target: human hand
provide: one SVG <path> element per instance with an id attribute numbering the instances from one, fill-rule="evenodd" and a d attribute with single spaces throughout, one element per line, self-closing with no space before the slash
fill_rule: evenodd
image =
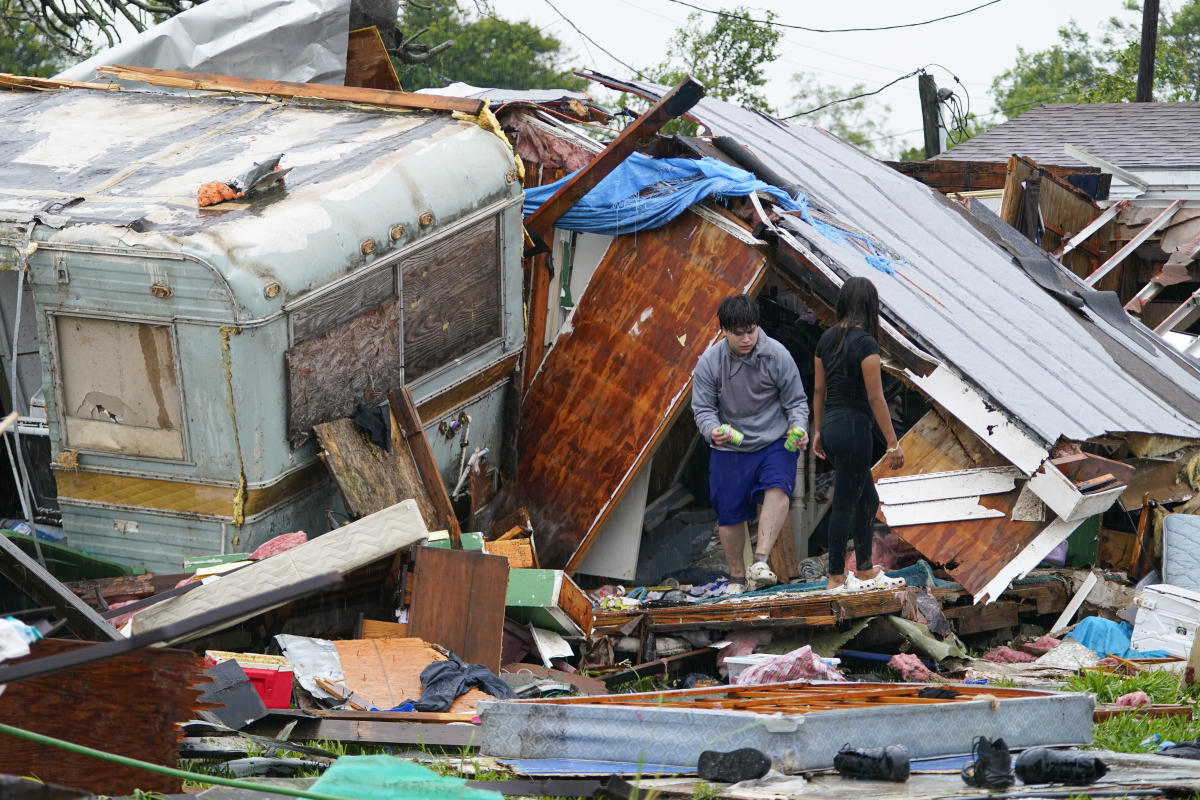
<path id="1" fill-rule="evenodd" d="M 814 454 L 821 459 L 826 459 L 827 457 L 821 442 L 821 437 L 819 432 L 815 432 L 812 438 L 812 445 Z"/>
<path id="2" fill-rule="evenodd" d="M 713 429 L 710 434 L 710 440 L 714 446 L 721 446 L 730 442 L 732 437 L 730 433 L 726 432 L 725 426 L 723 425 Z"/>
<path id="3" fill-rule="evenodd" d="M 810 439 L 807 433 L 803 433 L 800 437 L 796 442 L 798 450 L 802 451 L 807 449 Z"/>
<path id="4" fill-rule="evenodd" d="M 902 468 L 905 462 L 904 454 L 898 442 L 894 447 L 889 447 L 885 453 L 886 466 L 890 469 L 896 470 Z"/>

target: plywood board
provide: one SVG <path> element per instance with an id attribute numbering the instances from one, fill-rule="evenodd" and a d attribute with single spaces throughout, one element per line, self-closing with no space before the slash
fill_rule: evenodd
<path id="1" fill-rule="evenodd" d="M 400 705 L 406 700 L 417 700 L 422 692 L 420 673 L 428 665 L 437 661 L 443 661 L 447 658 L 420 638 L 392 638 L 353 640 L 341 640 L 335 642 L 342 668 L 346 688 L 355 694 L 372 702 L 377 709 L 386 710 Z M 469 713 L 474 711 L 478 701 L 492 697 L 477 689 L 471 689 L 453 702 L 448 713 Z"/>
<path id="2" fill-rule="evenodd" d="M 369 27 L 350 31 L 347 48 L 346 71 L 344 85 L 349 86 L 400 92 L 402 87 L 377 27 Z"/>
<path id="3" fill-rule="evenodd" d="M 401 436 L 394 417 L 388 412 L 391 425 L 390 448 L 386 451 L 373 443 L 362 429 L 350 419 L 343 418 L 315 425 L 313 429 L 323 450 L 322 457 L 341 493 L 349 514 L 355 518 L 365 516 L 409 498 L 416 500 L 427 527 L 431 529 L 438 527 L 438 521 L 429 492 L 422 481 L 405 439 Z"/>
<path id="4" fill-rule="evenodd" d="M 480 552 L 425 547 L 418 550 L 414 570 L 409 625 L 411 635 L 440 645 L 452 651 L 467 663 L 480 663 L 497 673 L 500 667 L 505 599 L 508 587 L 509 566 L 505 558 Z"/>
<path id="5" fill-rule="evenodd" d="M 288 437 L 294 439 L 302 437 L 316 424 L 351 415 L 368 390 L 384 392 L 400 387 L 400 344 L 398 299 L 394 297 L 317 337 L 287 349 L 284 356 L 288 388 Z"/>
<path id="6" fill-rule="evenodd" d="M 602 525 L 671 421 L 687 403 L 691 372 L 703 350 L 718 337 L 716 309 L 724 298 L 752 289 L 762 273 L 763 259 L 744 230 L 738 235 L 690 210 L 661 228 L 614 239 L 561 334 L 547 354 L 523 399 L 519 430 L 519 501 L 532 516 L 539 555 L 544 565 L 574 568 L 586 553 L 591 537 Z"/>

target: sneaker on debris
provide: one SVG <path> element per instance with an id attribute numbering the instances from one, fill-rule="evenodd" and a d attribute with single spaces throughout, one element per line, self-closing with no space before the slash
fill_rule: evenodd
<path id="1" fill-rule="evenodd" d="M 1028 749 L 1020 754 L 1016 761 L 1016 774 L 1025 784 L 1058 783 L 1083 786 L 1093 783 L 1107 773 L 1107 767 L 1101 759 L 1096 756 L 1074 750 L 1058 751 L 1043 747 Z"/>
<path id="2" fill-rule="evenodd" d="M 755 589 L 763 588 L 779 584 L 779 579 L 766 563 L 762 561 L 756 561 L 747 569 L 746 576 L 748 584 Z"/>
<path id="3" fill-rule="evenodd" d="M 753 748 L 744 748 L 729 752 L 704 751 L 699 755 L 698 772 L 702 780 L 724 783 L 735 783 L 745 780 L 757 779 L 765 775 L 770 769 L 772 760 L 762 752 Z"/>
<path id="4" fill-rule="evenodd" d="M 746 591 L 746 586 L 743 580 L 735 579 L 730 579 L 723 588 L 720 593 L 725 596 L 736 595 L 740 595 Z"/>
<path id="5" fill-rule="evenodd" d="M 853 778 L 883 780 L 902 782 L 908 779 L 910 772 L 910 759 L 907 751 L 902 745 L 890 745 L 880 748 L 872 748 L 852 749 L 848 743 L 834 756 L 834 767 L 843 776 Z"/>
<path id="6" fill-rule="evenodd" d="M 975 737 L 972 748 L 973 762 L 964 766 L 961 771 L 963 781 L 972 786 L 991 788 L 1003 788 L 1014 784 L 1011 754 L 1005 742 L 1000 738 L 991 740 L 983 736 Z"/>

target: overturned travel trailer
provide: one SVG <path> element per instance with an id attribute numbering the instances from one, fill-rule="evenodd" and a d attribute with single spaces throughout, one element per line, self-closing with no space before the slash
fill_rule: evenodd
<path id="1" fill-rule="evenodd" d="M 57 506 L 70 545 L 150 570 L 176 572 L 187 555 L 247 551 L 280 531 L 328 531 L 342 506 L 310 435 L 312 426 L 381 402 L 386 392 L 407 386 L 414 396 L 445 481 L 455 483 L 466 447 L 500 449 L 509 377 L 522 346 L 520 170 L 506 141 L 482 126 L 480 101 L 313 85 L 294 91 L 311 102 L 271 96 L 281 85 L 250 82 L 231 94 L 193 96 L 39 84 L 36 91 L 0 92 L 0 265 L 8 271 L 5 349 L 17 355 L 12 401 L 23 416 L 22 439 L 45 436 L 46 448 L 19 447 L 16 476 L 30 472 L 34 502 L 48 514 Z M 282 185 L 208 208 L 197 208 L 197 188 L 210 181 L 227 181 L 280 153 Z"/>

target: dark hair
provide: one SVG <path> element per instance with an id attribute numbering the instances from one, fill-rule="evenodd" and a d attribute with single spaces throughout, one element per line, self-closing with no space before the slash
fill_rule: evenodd
<path id="1" fill-rule="evenodd" d="M 860 327 L 878 341 L 879 337 L 879 302 L 877 289 L 869 279 L 862 277 L 850 277 L 843 283 L 836 302 L 836 312 L 837 320 L 834 326 L 838 331 L 833 346 L 834 353 L 840 350 L 851 328 Z"/>
<path id="2" fill-rule="evenodd" d="M 760 325 L 760 312 L 757 302 L 747 294 L 740 294 L 728 298 L 723 301 L 718 310 L 718 319 L 721 328 L 727 331 L 742 330 Z"/>

